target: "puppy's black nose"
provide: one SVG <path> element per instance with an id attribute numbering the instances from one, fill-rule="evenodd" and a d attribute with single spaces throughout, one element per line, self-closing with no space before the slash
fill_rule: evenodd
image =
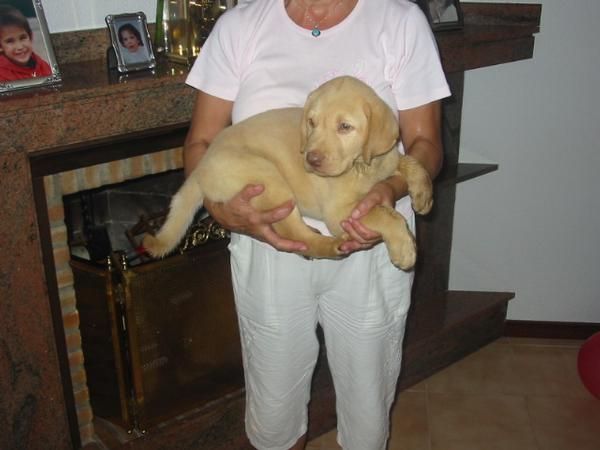
<path id="1" fill-rule="evenodd" d="M 306 155 L 306 159 L 309 164 L 314 167 L 319 167 L 321 164 L 323 160 L 323 156 L 320 152 L 316 150 L 311 150 L 313 151 L 309 151 Z"/>

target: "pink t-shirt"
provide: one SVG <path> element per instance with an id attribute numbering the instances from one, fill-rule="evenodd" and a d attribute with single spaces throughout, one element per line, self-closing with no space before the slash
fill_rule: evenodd
<path id="1" fill-rule="evenodd" d="M 202 49 L 186 80 L 187 84 L 214 96 L 234 102 L 232 117 L 233 123 L 269 109 L 304 105 L 307 94 L 324 82 L 341 75 L 354 76 L 368 84 L 395 110 L 410 109 L 448 96 L 450 92 L 441 65 L 434 37 L 427 20 L 417 5 L 406 0 L 359 0 L 350 15 L 338 25 L 322 31 L 319 37 L 313 37 L 311 31 L 300 27 L 288 17 L 283 0 L 241 0 L 238 5 L 221 16 Z M 397 209 L 407 218 L 413 215 L 409 199 L 405 198 L 398 202 Z M 317 224 L 320 230 L 325 231 L 322 224 Z"/>

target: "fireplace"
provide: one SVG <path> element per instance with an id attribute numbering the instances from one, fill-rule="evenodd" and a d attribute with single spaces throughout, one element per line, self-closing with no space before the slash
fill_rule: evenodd
<path id="1" fill-rule="evenodd" d="M 69 247 L 71 274 L 63 265 L 64 279 L 73 281 L 79 324 L 79 329 L 66 330 L 68 335 L 80 332 L 89 400 L 97 424 L 108 430 L 117 426 L 131 439 L 213 402 L 242 391 L 244 385 L 240 344 L 229 273 L 227 232 L 201 210 L 178 252 L 162 260 L 153 260 L 140 249 L 140 241 L 145 229 L 155 230 L 164 219 L 171 197 L 183 181 L 182 171 L 176 170 L 92 189 L 85 189 L 63 197 Z M 114 164 L 113 170 L 121 171 L 136 158 Z M 81 169 L 89 175 L 103 170 L 100 165 Z M 84 402 L 76 407 L 80 410 L 90 406 Z M 172 153 L 157 155 L 169 159 Z M 48 192 L 60 191 L 54 185 Z M 71 371 L 79 371 L 81 367 L 72 367 Z M 73 347 L 70 353 L 81 350 Z"/>
<path id="2" fill-rule="evenodd" d="M 161 260 L 154 260 L 140 251 L 139 244 L 144 229 L 139 223 L 159 225 L 173 195 L 183 181 L 181 147 L 159 150 L 172 142 L 168 133 L 145 140 L 139 136 L 125 142 L 118 160 L 110 151 L 120 147 L 118 143 L 109 142 L 96 149 L 96 154 L 104 154 L 108 161 L 89 165 L 79 157 L 86 147 L 75 149 L 67 156 L 52 157 L 35 167 L 48 172 L 43 177 L 44 199 L 56 284 L 56 293 L 63 324 L 80 439 L 84 446 L 99 441 L 124 443 L 146 435 L 174 421 L 183 420 L 219 403 L 243 398 L 243 373 L 239 337 L 230 277 L 227 233 L 201 211 L 179 251 Z"/>

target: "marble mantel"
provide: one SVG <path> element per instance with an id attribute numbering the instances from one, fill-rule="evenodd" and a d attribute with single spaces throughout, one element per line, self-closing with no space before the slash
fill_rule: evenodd
<path id="1" fill-rule="evenodd" d="M 52 36 L 64 82 L 59 87 L 11 93 L 0 96 L 0 185 L 2 192 L 0 243 L 3 257 L 0 262 L 0 418 L 0 448 L 63 449 L 80 446 L 71 425 L 75 419 L 67 406 L 69 393 L 63 387 L 61 376 L 69 359 L 55 344 L 65 336 L 53 326 L 52 315 L 57 315 L 49 301 L 41 248 L 45 236 L 38 226 L 32 181 L 31 160 L 47 154 L 59 154 L 72 147 L 86 148 L 92 142 L 163 129 L 185 129 L 192 111 L 193 91 L 183 83 L 187 72 L 185 67 L 161 61 L 155 74 L 125 77 L 120 81 L 109 77 L 102 57 L 106 47 L 106 30 L 93 30 L 89 32 L 63 33 Z M 533 54 L 534 34 L 538 31 L 541 7 L 537 5 L 499 4 L 464 4 L 465 26 L 463 31 L 439 32 L 437 37 L 445 69 L 448 74 L 461 73 L 466 70 L 528 58 Z M 87 49 L 85 60 L 68 52 L 77 46 Z"/>

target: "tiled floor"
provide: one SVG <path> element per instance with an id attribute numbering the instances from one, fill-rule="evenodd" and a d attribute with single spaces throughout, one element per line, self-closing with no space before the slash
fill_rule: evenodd
<path id="1" fill-rule="evenodd" d="M 502 338 L 400 394 L 392 413 L 392 430 L 388 450 L 600 450 L 600 401 L 587 392 L 579 380 L 576 363 L 580 341 Z M 335 438 L 337 433 L 332 431 L 309 443 L 306 450 L 340 450 Z"/>

